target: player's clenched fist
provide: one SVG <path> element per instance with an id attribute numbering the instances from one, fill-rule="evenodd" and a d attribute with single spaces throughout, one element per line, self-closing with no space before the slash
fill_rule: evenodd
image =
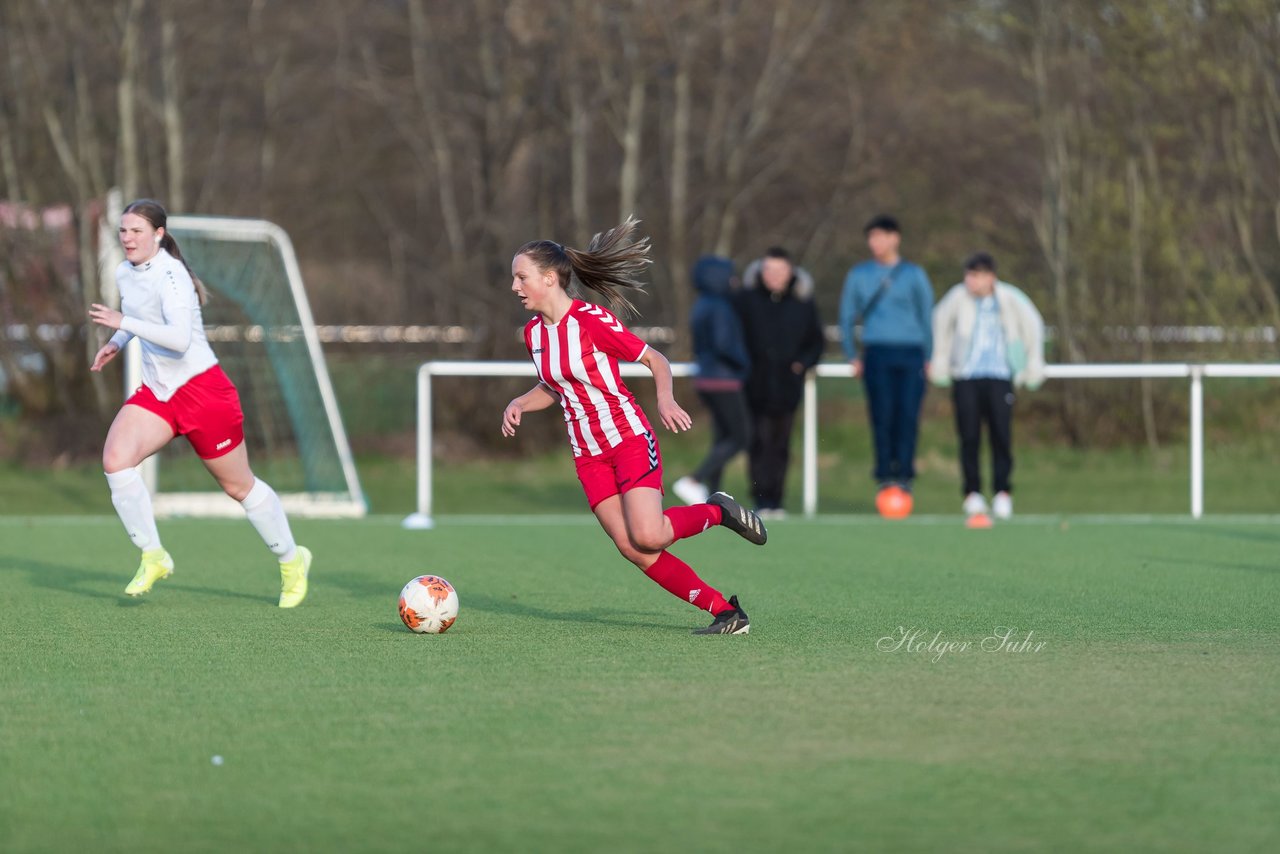
<path id="1" fill-rule="evenodd" d="M 506 408 L 503 413 L 502 434 L 509 437 L 514 436 L 517 429 L 521 422 L 522 408 L 517 402 L 513 401 Z"/>

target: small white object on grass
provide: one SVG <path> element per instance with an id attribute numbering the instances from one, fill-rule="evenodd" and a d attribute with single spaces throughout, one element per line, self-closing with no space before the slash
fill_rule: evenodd
<path id="1" fill-rule="evenodd" d="M 223 765 L 223 757 L 220 755 L 215 755 L 211 757 L 211 761 L 214 766 L 219 766 Z"/>

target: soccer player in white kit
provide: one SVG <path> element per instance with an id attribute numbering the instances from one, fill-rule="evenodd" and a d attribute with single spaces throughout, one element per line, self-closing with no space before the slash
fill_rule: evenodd
<path id="1" fill-rule="evenodd" d="M 645 364 L 656 380 L 659 418 L 669 431 L 689 430 L 691 418 L 674 400 L 670 366 L 665 357 L 635 336 L 606 308 L 571 297 L 568 290 L 573 278 L 615 306 L 632 308 L 624 292 L 643 289 L 637 277 L 648 263 L 649 240 L 631 241 L 637 222 L 630 218 L 615 229 L 595 235 L 585 252 L 543 239 L 520 247 L 512 262 L 512 288 L 525 308 L 537 313 L 525 326 L 524 339 L 540 381 L 531 390 L 510 402 L 503 413 L 502 433 L 512 437 L 526 413 L 561 403 L 578 474 L 591 509 L 622 555 L 671 594 L 714 615 L 714 622 L 694 634 L 747 634 L 751 625 L 736 596 L 727 598 L 700 578 L 692 568 L 666 550 L 673 543 L 722 524 L 756 545 L 763 545 L 768 535 L 758 517 L 724 492 L 714 493 L 705 503 L 662 509 L 662 465 L 657 439 L 645 415 L 622 380 L 617 365 L 618 359 Z"/>
<path id="2" fill-rule="evenodd" d="M 141 566 L 124 591 L 134 597 L 148 592 L 156 581 L 173 575 L 174 561 L 161 544 L 148 490 L 135 467 L 179 435 L 184 435 L 222 489 L 245 508 L 248 518 L 278 560 L 281 573 L 280 608 L 294 608 L 305 598 L 312 555 L 307 548 L 296 545 L 278 495 L 267 484 L 253 476 L 243 439 L 243 415 L 236 389 L 223 372 L 205 337 L 201 308 L 206 293 L 182 257 L 175 239 L 166 232 L 167 212 L 158 202 L 144 199 L 129 204 L 121 218 L 119 236 L 127 259 L 115 270 L 122 312 L 94 303 L 89 314 L 93 322 L 117 331 L 96 355 L 90 370 L 99 371 L 135 336 L 141 340 L 143 385 L 125 402 L 108 431 L 102 461 L 114 505 L 128 535 L 142 552 Z"/>

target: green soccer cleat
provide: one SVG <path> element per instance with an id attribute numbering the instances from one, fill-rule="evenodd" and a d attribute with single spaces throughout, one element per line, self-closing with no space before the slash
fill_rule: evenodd
<path id="1" fill-rule="evenodd" d="M 309 549 L 298 545 L 295 558 L 287 563 L 281 561 L 281 592 L 279 600 L 279 608 L 293 608 L 300 604 L 306 597 L 308 590 L 308 575 L 312 560 L 312 555 Z"/>
<path id="2" fill-rule="evenodd" d="M 139 596 L 150 591 L 156 581 L 170 577 L 174 570 L 174 563 L 167 551 L 162 548 L 143 552 L 141 563 L 133 579 L 125 589 L 125 593 L 130 596 Z"/>

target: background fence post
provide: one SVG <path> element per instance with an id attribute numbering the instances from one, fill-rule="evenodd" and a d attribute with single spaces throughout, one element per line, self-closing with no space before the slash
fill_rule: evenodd
<path id="1" fill-rule="evenodd" d="M 416 511 L 402 521 L 402 527 L 409 529 L 430 529 L 434 527 L 432 516 L 432 400 L 432 387 L 431 378 L 432 362 L 420 365 L 417 378 L 417 418 L 417 466 Z"/>
<path id="2" fill-rule="evenodd" d="M 803 428 L 803 512 L 806 518 L 812 518 L 817 512 L 817 396 L 816 390 L 817 380 L 816 372 L 809 372 L 806 376 L 804 387 L 803 410 L 804 423 Z"/>
<path id="3" fill-rule="evenodd" d="M 1204 424 L 1203 401 L 1203 378 L 1204 368 L 1200 365 L 1192 365 L 1190 369 L 1191 384 L 1190 393 L 1190 461 L 1191 515 L 1193 519 L 1200 519 L 1203 514 L 1204 471 L 1203 453 L 1204 449 L 1203 430 Z"/>

